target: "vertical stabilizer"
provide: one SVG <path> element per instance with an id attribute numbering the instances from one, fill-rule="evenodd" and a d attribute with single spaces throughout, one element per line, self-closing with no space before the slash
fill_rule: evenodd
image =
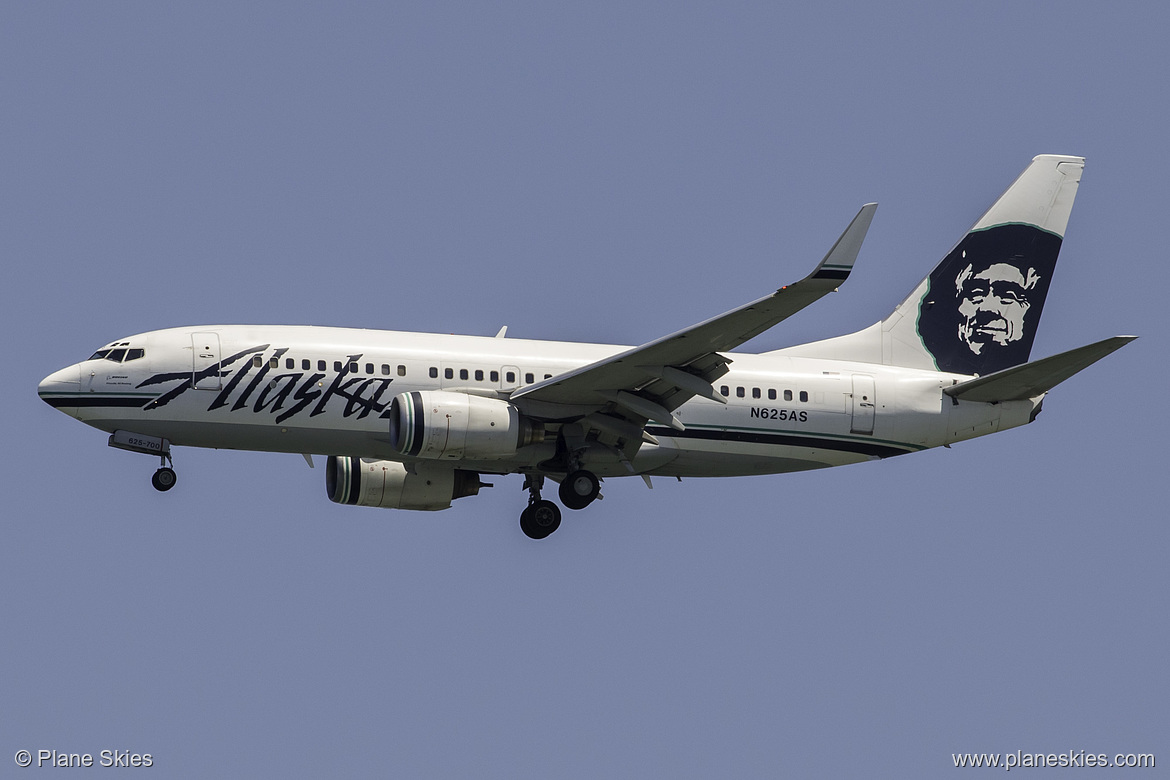
<path id="1" fill-rule="evenodd" d="M 881 325 L 883 363 L 918 368 L 931 368 L 954 373 L 984 375 L 1027 362 L 1084 166 L 1083 157 L 1040 155 L 1031 164 L 897 309 Z"/>

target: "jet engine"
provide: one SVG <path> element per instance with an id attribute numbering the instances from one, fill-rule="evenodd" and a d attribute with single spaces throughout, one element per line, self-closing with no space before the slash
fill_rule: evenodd
<path id="1" fill-rule="evenodd" d="M 422 464 L 422 468 L 410 470 L 400 462 L 350 457 L 329 456 L 326 467 L 326 489 L 331 501 L 341 504 L 399 509 L 433 511 L 449 508 L 452 500 L 477 494 L 480 487 L 480 475 L 475 472 Z"/>
<path id="2" fill-rule="evenodd" d="M 510 457 L 521 447 L 542 441 L 544 437 L 543 425 L 533 423 L 519 413 L 516 407 L 506 401 L 457 392 L 441 391 L 414 391 L 397 395 L 391 402 L 389 423 L 391 444 L 401 454 L 420 458 L 449 460 L 466 459 L 496 459 Z"/>

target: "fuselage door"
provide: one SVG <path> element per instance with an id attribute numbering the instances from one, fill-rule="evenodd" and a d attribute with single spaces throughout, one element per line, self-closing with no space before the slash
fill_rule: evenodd
<path id="1" fill-rule="evenodd" d="M 192 381 L 195 389 L 212 390 L 217 390 L 221 389 L 220 364 L 220 347 L 218 334 L 211 332 L 196 332 L 191 334 L 193 353 L 193 372 Z"/>
<path id="2" fill-rule="evenodd" d="M 876 406 L 875 385 L 874 379 L 871 375 L 856 374 L 852 375 L 852 418 L 851 433 L 872 434 L 874 430 L 874 423 Z"/>

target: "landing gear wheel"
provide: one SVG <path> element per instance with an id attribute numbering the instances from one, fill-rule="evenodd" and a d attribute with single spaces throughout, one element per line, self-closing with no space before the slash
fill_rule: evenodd
<path id="1" fill-rule="evenodd" d="M 540 500 L 533 503 L 523 511 L 520 517 L 520 525 L 522 530 L 530 539 L 543 539 L 557 530 L 561 521 L 561 514 L 559 509 L 553 502 L 546 500 Z"/>
<path id="2" fill-rule="evenodd" d="M 168 467 L 161 467 L 153 475 L 151 481 L 154 488 L 159 491 L 164 492 L 169 490 L 175 485 L 177 478 L 175 471 Z"/>
<path id="3" fill-rule="evenodd" d="M 575 510 L 583 509 L 591 503 L 598 497 L 600 489 L 599 479 L 592 472 L 585 470 L 577 470 L 567 475 L 560 485 L 559 494 L 561 501 L 567 508 Z"/>

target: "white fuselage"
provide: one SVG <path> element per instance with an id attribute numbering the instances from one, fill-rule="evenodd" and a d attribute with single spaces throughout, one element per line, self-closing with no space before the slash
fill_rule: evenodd
<path id="1" fill-rule="evenodd" d="M 391 446 L 385 413 L 395 395 L 412 390 L 445 390 L 504 398 L 514 390 L 619 353 L 623 346 L 319 327 L 238 325 L 179 328 L 149 332 L 122 340 L 125 349 L 143 350 L 142 357 L 122 362 L 92 358 L 53 374 L 41 383 L 40 392 L 52 405 L 92 426 L 110 432 L 121 430 L 170 440 L 173 445 L 408 460 Z M 933 371 L 785 354 L 785 350 L 763 354 L 730 353 L 730 372 L 714 383 L 727 404 L 695 396 L 676 410 L 683 432 L 651 422 L 646 430 L 658 443 L 644 443 L 630 463 L 598 455 L 589 465 L 599 476 L 638 474 L 689 477 L 778 473 L 847 464 L 930 448 L 1024 424 L 1031 420 L 1041 398 L 995 404 L 951 401 L 941 390 L 966 377 Z M 491 473 L 524 472 L 555 455 L 551 440 L 522 447 L 509 458 L 460 462 L 459 467 Z M 219 362 L 218 376 L 207 376 L 205 368 Z"/>

